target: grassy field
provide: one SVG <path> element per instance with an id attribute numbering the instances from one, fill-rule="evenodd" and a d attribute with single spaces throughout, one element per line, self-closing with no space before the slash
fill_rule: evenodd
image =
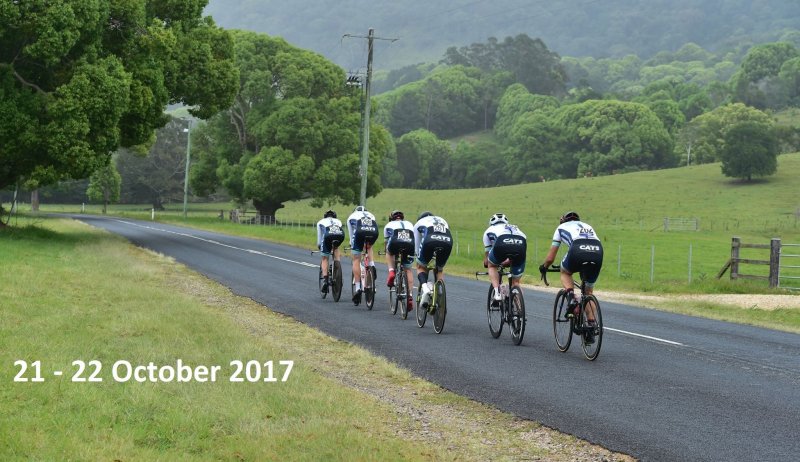
<path id="1" fill-rule="evenodd" d="M 14 228 L 0 229 L 0 252 L 3 256 L 0 291 L 0 410 L 0 460 L 452 460 L 521 459 L 574 460 L 589 452 L 606 461 L 628 459 L 459 397 L 420 380 L 357 347 L 326 336 L 241 297 L 165 258 L 131 246 L 120 238 L 69 220 L 20 218 Z M 113 365 L 122 360 L 135 365 L 176 365 L 179 359 L 191 367 L 221 365 L 217 382 L 177 382 L 166 375 L 156 381 L 114 380 Z M 232 361 L 274 361 L 276 382 L 230 382 Z M 98 376 L 103 382 L 74 382 L 75 360 L 102 364 Z M 281 360 L 295 361 L 285 383 Z M 87 378 L 96 370 L 90 365 L 80 377 Z M 34 379 L 38 375 L 44 380 L 21 382 L 14 378 Z M 16 361 L 29 365 L 24 373 Z"/>
<path id="2" fill-rule="evenodd" d="M 452 272 L 470 274 L 479 268 L 483 252 L 481 238 L 489 216 L 496 211 L 502 211 L 527 234 L 529 243 L 527 283 L 538 281 L 536 268 L 550 246 L 550 239 L 562 213 L 570 209 L 578 211 L 583 219 L 593 225 L 603 241 L 605 252 L 604 268 L 597 288 L 648 293 L 722 293 L 769 292 L 766 282 L 722 279 L 714 279 L 730 256 L 731 237 L 737 236 L 747 243 L 768 244 L 771 238 L 780 237 L 783 243 L 800 244 L 800 153 L 779 156 L 778 173 L 765 179 L 746 183 L 723 177 L 718 163 L 664 170 L 483 189 L 433 191 L 385 190 L 367 204 L 383 224 L 390 209 L 400 208 L 413 218 L 422 210 L 430 210 L 445 217 L 452 227 L 456 241 L 456 254 L 448 265 Z M 297 223 L 315 223 L 324 209 L 310 207 L 308 200 L 289 203 L 276 214 L 284 226 L 270 227 L 236 225 L 216 218 L 221 211 L 232 208 L 227 204 L 191 204 L 188 219 L 181 217 L 182 204 L 156 215 L 157 220 L 206 228 L 228 233 L 271 239 L 311 248 L 315 239 L 315 231 Z M 666 217 L 696 219 L 700 230 L 664 230 Z M 151 214 L 140 206 L 112 206 L 111 213 L 149 220 Z M 766 266 L 744 265 L 741 273 L 762 276 L 769 274 Z M 744 250 L 742 258 L 767 259 L 767 252 L 759 250 Z M 45 206 L 46 211 L 77 211 L 76 206 Z M 784 268 L 782 276 L 800 277 L 800 268 Z M 786 286 L 800 286 L 800 281 L 787 278 L 780 282 Z M 350 213 L 351 207 L 338 206 L 337 210 L 342 218 Z M 797 262 L 788 261 L 787 266 L 800 266 L 800 257 Z"/>

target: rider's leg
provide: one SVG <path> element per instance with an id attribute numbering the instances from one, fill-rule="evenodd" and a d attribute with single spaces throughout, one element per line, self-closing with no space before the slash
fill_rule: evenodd
<path id="1" fill-rule="evenodd" d="M 391 288 L 394 284 L 395 274 L 394 263 L 395 259 L 395 255 L 390 253 L 387 248 L 386 253 L 386 261 L 388 269 L 387 286 Z"/>
<path id="2" fill-rule="evenodd" d="M 360 264 L 361 256 L 360 252 L 354 251 L 352 261 L 352 270 L 354 279 L 355 287 L 357 292 L 361 290 L 361 277 Z"/>
<path id="3" fill-rule="evenodd" d="M 594 301 L 586 304 L 586 310 L 587 320 L 590 322 L 595 322 L 596 318 L 596 311 Z M 589 295 L 593 293 L 593 284 L 586 283 L 585 286 L 585 295 Z"/>
<path id="4" fill-rule="evenodd" d="M 329 270 L 328 267 L 328 258 L 327 254 L 322 256 L 320 267 L 321 266 L 322 277 L 323 279 L 327 279 Z"/>

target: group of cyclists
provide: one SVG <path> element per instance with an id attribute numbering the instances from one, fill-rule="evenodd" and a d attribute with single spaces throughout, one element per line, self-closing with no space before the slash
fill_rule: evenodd
<path id="1" fill-rule="evenodd" d="M 385 240 L 384 248 L 388 269 L 387 286 L 391 287 L 396 276 L 394 266 L 396 255 L 405 256 L 401 265 L 413 290 L 412 268 L 416 262 L 417 278 L 424 294 L 431 289 L 428 279 L 428 265 L 436 252 L 435 264 L 439 280 L 444 277 L 444 268 L 452 251 L 453 241 L 447 220 L 428 211 L 422 212 L 413 225 L 401 210 L 394 210 L 389 215 L 383 233 Z M 569 303 L 568 315 L 572 315 L 578 303 L 574 293 L 574 273 L 578 272 L 582 274 L 587 294 L 591 294 L 600 272 L 603 260 L 603 246 L 593 227 L 580 219 L 576 212 L 569 211 L 560 217 L 560 222 L 554 233 L 551 246 L 538 271 L 545 272 L 554 261 L 560 246 L 566 246 L 567 250 L 560 263 L 560 280 L 566 292 Z M 490 217 L 487 229 L 483 232 L 484 260 L 493 288 L 493 303 L 499 304 L 502 299 L 500 288 L 500 269 L 505 266 L 510 267 L 512 285 L 521 291 L 520 283 L 526 266 L 527 236 L 502 213 L 495 213 Z M 363 289 L 360 285 L 361 255 L 368 251 L 370 266 L 374 267 L 372 248 L 378 238 L 378 224 L 375 216 L 359 204 L 345 221 L 350 244 L 355 285 L 353 302 L 359 304 Z M 340 261 L 339 245 L 344 241 L 344 228 L 335 211 L 327 210 L 317 225 L 317 243 L 322 255 L 321 265 L 323 278 L 322 290 L 326 291 L 330 283 L 327 279 L 328 256 L 333 255 L 335 260 Z M 590 324 L 594 322 L 594 314 L 590 309 L 586 314 Z M 407 300 L 409 312 L 413 309 L 413 298 Z"/>

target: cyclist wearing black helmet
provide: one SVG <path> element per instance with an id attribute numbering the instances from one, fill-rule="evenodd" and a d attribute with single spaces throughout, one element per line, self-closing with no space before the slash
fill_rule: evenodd
<path id="1" fill-rule="evenodd" d="M 560 224 L 555 231 L 550 249 L 542 265 L 539 267 L 540 271 L 546 270 L 553 262 L 561 245 L 567 245 L 567 251 L 560 264 L 560 278 L 567 295 L 570 306 L 568 316 L 573 316 L 572 310 L 577 304 L 574 294 L 574 284 L 573 273 L 578 272 L 583 276 L 587 295 L 593 293 L 593 288 L 601 270 L 603 259 L 603 245 L 591 225 L 580 220 L 579 215 L 573 211 L 567 211 L 560 219 Z M 587 310 L 587 318 L 590 323 L 594 322 L 594 308 L 590 306 Z"/>
<path id="2" fill-rule="evenodd" d="M 438 280 L 444 280 L 444 268 L 449 258 L 452 248 L 453 242 L 448 223 L 441 217 L 434 215 L 428 211 L 424 211 L 419 216 L 413 227 L 417 246 L 417 271 L 418 279 L 425 292 L 432 290 L 432 284 L 426 286 L 428 275 L 427 266 L 433 257 L 434 251 L 438 249 L 436 260 L 436 269 L 438 273 Z"/>
<path id="3" fill-rule="evenodd" d="M 321 267 L 324 283 L 321 291 L 326 292 L 329 286 L 328 275 L 328 257 L 333 253 L 335 261 L 340 261 L 340 255 L 339 246 L 344 240 L 344 233 L 341 221 L 337 219 L 336 211 L 328 210 L 324 214 L 322 219 L 317 222 L 317 245 L 321 252 Z"/>
<path id="4" fill-rule="evenodd" d="M 488 267 L 491 283 L 494 288 L 493 299 L 493 304 L 499 304 L 502 299 L 499 286 L 500 277 L 498 268 L 503 264 L 510 265 L 511 269 L 510 278 L 514 287 L 521 291 L 520 282 L 525 269 L 527 245 L 526 236 L 516 225 L 509 224 L 507 216 L 502 213 L 495 213 L 490 217 L 489 226 L 483 234 L 483 243 L 485 248 L 484 267 Z"/>
<path id="5" fill-rule="evenodd" d="M 355 283 L 355 292 L 353 296 L 354 303 L 360 303 L 362 291 L 360 263 L 365 244 L 369 244 L 369 256 L 370 266 L 374 268 L 374 260 L 372 246 L 378 238 L 378 225 L 375 216 L 360 204 L 347 219 L 347 224 L 350 237 L 350 246 L 353 254 L 352 263 L 352 267 Z"/>
<path id="6" fill-rule="evenodd" d="M 413 226 L 409 221 L 405 220 L 403 211 L 395 210 L 389 214 L 389 221 L 384 228 L 385 245 L 387 265 L 389 269 L 389 274 L 387 280 L 387 287 L 393 287 L 395 276 L 395 271 L 394 267 L 396 255 L 401 252 L 405 252 L 406 258 L 402 261 L 402 265 L 405 269 L 410 292 L 413 288 L 413 281 L 411 273 L 411 269 L 413 262 L 415 248 L 415 244 Z M 410 297 L 408 300 L 408 310 L 413 310 L 413 301 Z"/>

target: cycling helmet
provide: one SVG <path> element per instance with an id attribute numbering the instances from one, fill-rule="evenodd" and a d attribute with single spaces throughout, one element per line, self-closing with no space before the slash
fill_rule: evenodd
<path id="1" fill-rule="evenodd" d="M 355 207 L 354 212 L 362 212 L 366 211 L 366 208 L 364 206 L 360 205 Z"/>
<path id="2" fill-rule="evenodd" d="M 399 219 L 400 220 L 404 220 L 404 215 L 403 211 L 395 210 L 391 212 L 389 216 L 389 220 L 392 221 Z"/>
<path id="3" fill-rule="evenodd" d="M 496 213 L 491 216 L 489 223 L 490 225 L 494 225 L 499 223 L 503 223 L 508 224 L 508 220 L 505 214 L 501 213 Z"/>
<path id="4" fill-rule="evenodd" d="M 428 216 L 433 216 L 432 212 L 428 211 L 424 211 L 419 215 L 418 220 L 420 220 Z"/>
<path id="5" fill-rule="evenodd" d="M 579 215 L 575 212 L 573 211 L 569 211 L 564 214 L 564 215 L 560 217 L 560 223 L 562 224 L 569 221 L 579 221 L 580 219 Z"/>
<path id="6" fill-rule="evenodd" d="M 323 218 L 329 218 L 329 217 L 333 218 L 337 218 L 337 216 L 336 212 L 332 210 L 329 210 L 325 212 Z"/>

